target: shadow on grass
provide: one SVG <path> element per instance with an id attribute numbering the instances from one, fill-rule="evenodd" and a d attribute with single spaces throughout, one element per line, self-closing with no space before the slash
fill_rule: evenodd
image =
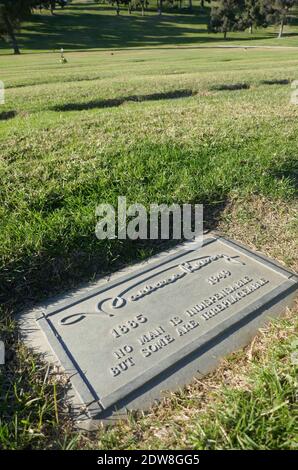
<path id="1" fill-rule="evenodd" d="M 210 90 L 215 91 L 232 91 L 236 90 L 249 89 L 250 87 L 250 85 L 246 83 L 238 83 L 234 84 L 221 84 L 215 85 L 210 87 Z"/>
<path id="2" fill-rule="evenodd" d="M 261 80 L 260 83 L 264 85 L 288 85 L 290 82 L 291 81 L 287 79 L 283 79 L 277 80 L 274 79 L 270 80 Z"/>
<path id="3" fill-rule="evenodd" d="M 288 158 L 281 166 L 274 168 L 276 169 L 271 169 L 270 174 L 270 175 L 279 180 L 286 179 L 290 181 L 293 188 L 297 196 L 298 190 L 298 161 L 296 157 L 288 157 Z"/>
<path id="4" fill-rule="evenodd" d="M 6 111 L 0 112 L 0 121 L 8 120 L 14 118 L 17 114 L 17 112 L 13 110 L 9 111 Z"/>
<path id="5" fill-rule="evenodd" d="M 132 95 L 124 97 L 101 100 L 94 100 L 89 102 L 83 103 L 67 103 L 53 106 L 50 110 L 62 112 L 67 111 L 77 111 L 94 109 L 98 108 L 117 107 L 127 102 L 139 102 L 161 100 L 184 98 L 192 96 L 196 93 L 190 89 L 186 89 L 182 90 L 176 90 L 165 92 L 156 93 L 144 95 Z"/>
<path id="6" fill-rule="evenodd" d="M 116 239 L 106 240 L 97 240 L 92 231 L 89 236 L 83 238 L 78 234 L 76 239 L 72 240 L 72 247 L 63 246 L 63 242 L 58 236 L 55 242 L 55 246 L 48 247 L 44 245 L 43 250 L 38 253 L 23 256 L 18 260 L 6 264 L 5 269 L 0 269 L 0 303 L 4 309 L 17 312 L 21 309 L 29 308 L 47 298 L 64 292 L 70 289 L 74 289 L 83 283 L 106 275 L 132 263 L 143 261 L 151 256 L 176 246 L 181 240 L 165 240 L 160 238 L 155 240 L 120 240 Z M 217 226 L 221 214 L 229 200 L 223 199 L 220 203 L 204 205 L 204 228 L 208 230 L 213 229 Z M 172 222 L 170 218 L 170 235 L 172 232 Z"/>
<path id="7" fill-rule="evenodd" d="M 194 9 L 193 13 L 177 12 L 166 13 L 161 16 L 156 14 L 156 10 L 150 11 L 143 17 L 139 14 L 128 15 L 126 10 L 121 12 L 120 16 L 115 15 L 115 9 L 107 5 L 101 5 L 91 2 L 84 4 L 70 4 L 66 10 L 60 11 L 54 16 L 36 13 L 29 22 L 25 23 L 18 37 L 21 49 L 38 51 L 43 50 L 57 50 L 63 47 L 67 50 L 79 50 L 105 48 L 149 47 L 162 46 L 181 46 L 206 44 L 211 44 L 223 39 L 223 34 L 210 34 L 206 31 L 209 18 L 209 9 Z M 238 42 L 248 43 L 256 38 L 248 35 L 244 37 L 237 37 Z M 277 35 L 269 33 L 261 33 L 256 37 L 260 40 L 271 38 Z M 227 45 L 231 41 L 235 41 L 235 37 L 228 37 L 225 42 Z M 7 44 L 3 43 L 2 47 L 7 48 Z M 38 30 L 38 34 L 33 33 Z"/>
<path id="8" fill-rule="evenodd" d="M 112 239 L 98 240 L 94 233 L 96 218 L 92 219 L 84 225 L 74 215 L 78 195 L 81 207 L 92 202 L 94 193 L 94 209 L 99 196 L 98 175 L 94 174 L 93 183 L 87 181 L 71 187 L 71 195 L 73 199 L 63 197 L 66 192 L 64 185 L 60 186 L 50 200 L 50 211 L 54 216 L 56 207 L 66 215 L 58 231 L 52 230 L 42 238 L 42 244 L 22 247 L 18 241 L 7 252 L 3 251 L 0 258 L 0 304 L 17 312 L 24 306 L 37 303 L 48 297 L 76 287 L 81 283 L 116 270 L 135 261 L 141 261 L 178 243 L 178 240 L 126 240 Z M 228 178 L 223 182 L 220 171 L 213 180 L 214 170 L 222 166 L 222 160 L 215 162 L 207 158 L 210 152 L 203 153 L 203 149 L 189 149 L 182 146 L 153 144 L 150 146 L 144 142 L 139 147 L 132 150 L 125 161 L 117 160 L 117 166 L 108 166 L 110 176 L 107 180 L 107 189 L 109 196 L 121 194 L 128 185 L 133 187 L 138 185 L 149 194 L 147 204 L 157 199 L 158 203 L 172 204 L 174 202 L 181 205 L 186 202 L 193 205 L 199 203 L 204 204 L 204 228 L 209 230 L 217 227 L 223 212 L 229 200 L 229 196 L 234 189 L 238 190 L 251 183 L 252 171 L 254 184 L 262 178 L 264 169 L 256 162 L 255 170 L 250 169 L 246 177 L 242 171 L 243 163 L 236 158 L 232 166 L 222 167 Z M 271 161 L 267 171 L 268 187 L 264 188 L 264 195 L 275 194 L 275 182 L 287 178 L 289 182 L 289 196 L 293 197 L 294 187 L 297 182 L 298 172 L 296 157 L 287 155 L 284 160 Z M 156 186 L 155 176 L 161 171 L 168 175 L 173 172 L 173 184 L 179 184 L 179 170 L 189 171 L 192 176 L 191 182 L 196 183 L 197 189 L 185 200 L 182 193 L 177 201 L 173 187 L 166 182 L 161 186 Z M 25 221 L 29 214 L 38 214 L 38 225 L 34 230 L 40 230 L 40 225 L 50 223 L 49 212 L 38 206 L 34 196 L 35 210 L 26 205 L 26 210 L 18 219 L 17 227 Z M 212 174 L 212 184 L 201 187 L 199 176 L 202 172 L 206 178 Z M 124 171 L 128 175 L 121 183 L 118 176 Z M 13 224 L 6 236 L 15 236 Z M 153 167 L 147 164 L 146 158 L 152 161 Z M 137 197 L 138 191 L 134 189 L 133 196 Z M 228 177 L 233 167 L 235 171 Z M 177 172 L 178 182 L 174 176 Z M 133 172 L 138 168 L 137 175 Z"/>

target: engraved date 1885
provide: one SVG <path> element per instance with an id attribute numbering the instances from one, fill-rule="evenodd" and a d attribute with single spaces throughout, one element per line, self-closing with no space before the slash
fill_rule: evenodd
<path id="1" fill-rule="evenodd" d="M 131 331 L 139 327 L 140 324 L 143 324 L 147 322 L 147 318 L 141 314 L 137 314 L 133 319 L 129 320 L 122 324 L 117 326 L 117 327 L 112 330 L 112 334 L 115 338 L 119 338 L 127 334 Z"/>

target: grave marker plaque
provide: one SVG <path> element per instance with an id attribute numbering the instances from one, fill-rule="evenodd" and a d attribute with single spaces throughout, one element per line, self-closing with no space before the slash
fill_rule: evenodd
<path id="1" fill-rule="evenodd" d="M 35 327 L 39 336 L 37 343 L 40 351 L 45 352 L 51 349 L 66 372 L 71 375 L 71 382 L 78 404 L 86 405 L 85 420 L 92 422 L 97 419 L 108 419 L 128 409 L 144 408 L 159 396 L 162 390 L 174 389 L 190 381 L 194 375 L 202 375 L 215 366 L 220 357 L 248 343 L 256 333 L 266 317 L 273 317 L 289 304 L 297 287 L 297 277 L 272 261 L 223 238 L 209 238 L 202 247 L 194 251 L 181 248 L 169 254 L 160 256 L 108 281 L 102 281 L 94 289 L 81 292 L 48 304 L 40 308 L 35 315 Z M 21 330 L 29 330 L 26 321 Z M 30 344 L 30 333 L 26 334 Z"/>

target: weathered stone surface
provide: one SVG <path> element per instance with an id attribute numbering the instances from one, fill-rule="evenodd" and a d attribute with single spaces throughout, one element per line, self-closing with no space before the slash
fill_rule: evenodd
<path id="1" fill-rule="evenodd" d="M 219 358 L 248 343 L 266 319 L 281 313 L 282 309 L 291 302 L 297 287 L 297 277 L 274 262 L 222 238 L 209 238 L 196 252 L 181 248 L 154 258 L 148 262 L 134 267 L 123 274 L 114 276 L 109 280 L 102 280 L 92 289 L 88 288 L 48 303 L 35 311 L 21 315 L 21 330 L 27 342 L 48 355 L 51 349 L 64 370 L 71 376 L 73 403 L 79 406 L 77 412 L 82 423 L 88 426 L 98 419 L 110 419 L 128 409 L 145 408 L 159 397 L 162 390 L 173 390 L 189 382 L 195 374 L 201 376 L 216 366 Z M 87 406 L 84 413 L 79 404 Z"/>

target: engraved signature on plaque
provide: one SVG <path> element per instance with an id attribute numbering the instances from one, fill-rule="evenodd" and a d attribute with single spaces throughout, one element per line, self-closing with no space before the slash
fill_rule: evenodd
<path id="1" fill-rule="evenodd" d="M 87 317 L 96 315 L 98 318 L 109 317 L 113 317 L 117 311 L 123 307 L 129 302 L 136 302 L 160 289 L 162 289 L 171 284 L 175 283 L 189 275 L 197 272 L 206 266 L 222 259 L 228 263 L 234 263 L 242 265 L 246 265 L 241 261 L 237 260 L 238 257 L 231 257 L 225 254 L 218 254 L 210 256 L 206 256 L 198 258 L 164 269 L 161 273 L 164 273 L 170 270 L 176 269 L 178 271 L 165 278 L 161 279 L 152 284 L 147 284 L 141 289 L 125 298 L 124 295 L 126 294 L 139 284 L 142 283 L 151 278 L 156 277 L 156 274 L 152 274 L 146 279 L 139 282 L 135 285 L 128 288 L 120 293 L 114 298 L 108 297 L 98 302 L 93 311 L 76 313 L 74 314 L 68 315 L 60 320 L 60 324 L 67 326 L 75 324 L 83 320 Z M 209 276 L 208 281 L 211 285 L 215 285 L 223 279 L 232 274 L 229 271 L 223 270 L 210 277 Z"/>

